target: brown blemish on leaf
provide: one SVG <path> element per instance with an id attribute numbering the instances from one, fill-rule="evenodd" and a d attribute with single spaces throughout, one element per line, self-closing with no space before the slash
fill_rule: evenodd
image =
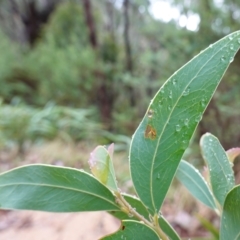
<path id="1" fill-rule="evenodd" d="M 156 139 L 156 135 L 157 135 L 156 131 L 151 125 L 147 125 L 144 136 L 146 137 L 144 138 L 148 138 L 152 140 Z"/>
<path id="2" fill-rule="evenodd" d="M 125 228 L 125 226 L 123 224 L 121 229 L 124 230 Z"/>

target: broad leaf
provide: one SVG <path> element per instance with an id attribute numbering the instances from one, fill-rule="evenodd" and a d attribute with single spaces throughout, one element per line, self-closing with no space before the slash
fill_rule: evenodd
<path id="1" fill-rule="evenodd" d="M 235 184 L 234 175 L 232 168 L 225 151 L 216 137 L 209 133 L 205 133 L 207 134 L 203 135 L 200 141 L 200 144 L 203 156 L 207 163 L 209 168 L 211 185 L 214 195 L 220 204 L 223 206 L 227 193 L 233 188 Z"/>
<path id="2" fill-rule="evenodd" d="M 66 212 L 87 211 L 110 210 L 119 210 L 119 209 L 115 202 L 115 198 L 112 193 L 108 189 L 92 176 L 85 172 L 75 169 L 44 165 L 27 165 L 29 166 L 20 167 L 4 173 L 0 175 L 0 207 L 3 209 L 22 209 L 37 210 L 55 212 Z"/>
<path id="3" fill-rule="evenodd" d="M 203 177 L 197 169 L 193 166 L 187 162 L 183 160 L 181 160 L 176 173 L 176 177 L 189 191 L 194 197 L 209 207 L 214 210 L 216 209 L 216 206 L 214 198 L 211 191 L 210 190 L 207 183 Z"/>
<path id="4" fill-rule="evenodd" d="M 160 217 L 158 221 L 160 226 L 164 233 L 168 236 L 170 240 L 180 240 L 180 238 L 176 232 L 164 217 Z"/>
<path id="5" fill-rule="evenodd" d="M 149 218 L 149 214 L 146 208 L 138 198 L 125 194 L 123 194 L 126 201 L 134 208 L 135 208 L 137 212 L 147 219 Z M 159 224 L 164 233 L 171 239 L 169 240 L 180 240 L 180 238 L 178 235 L 167 220 L 162 216 L 163 217 L 159 218 Z M 109 213 L 121 220 L 127 219 L 140 220 L 133 217 L 134 216 L 129 216 L 123 212 L 121 211 L 111 211 Z"/>
<path id="6" fill-rule="evenodd" d="M 150 228 L 146 225 L 142 223 L 136 221 L 130 220 L 123 220 L 120 228 L 117 232 L 103 238 L 101 239 L 104 240 L 122 240 L 120 239 L 127 240 L 144 240 L 148 239 L 155 240 L 159 240 L 159 238 L 155 231 Z"/>
<path id="7" fill-rule="evenodd" d="M 235 240 L 240 240 L 240 185 L 238 185 L 229 192 L 224 203 L 223 211 L 221 220 L 220 233 L 220 240 L 224 240 L 228 239 Z"/>
<path id="8" fill-rule="evenodd" d="M 112 144 L 106 149 L 105 147 L 101 146 L 96 147 L 90 156 L 89 163 L 92 174 L 101 182 L 108 187 L 114 191 L 117 191 L 117 186 L 115 174 L 112 161 L 113 158 L 114 144 Z"/>
<path id="9" fill-rule="evenodd" d="M 236 157 L 238 157 L 240 154 L 240 148 L 238 147 L 236 148 L 232 148 L 226 151 L 226 153 L 228 157 L 229 161 L 233 163 Z"/>
<path id="10" fill-rule="evenodd" d="M 158 211 L 162 204 L 173 178 L 183 154 L 199 122 L 223 75 L 240 46 L 240 32 L 236 32 L 211 45 L 198 55 L 170 77 L 170 78 L 161 88 L 152 100 L 144 117 L 133 137 L 130 148 L 130 166 L 132 179 L 136 190 L 140 198 L 149 209 L 152 214 Z"/>

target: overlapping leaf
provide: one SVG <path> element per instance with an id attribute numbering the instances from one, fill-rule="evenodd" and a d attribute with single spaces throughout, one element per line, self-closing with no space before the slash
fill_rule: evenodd
<path id="1" fill-rule="evenodd" d="M 181 160 L 176 173 L 176 177 L 189 191 L 194 197 L 209 207 L 214 210 L 216 209 L 216 206 L 214 198 L 206 182 L 203 177 L 197 169 L 193 166 L 187 162 L 183 160 Z"/>
<path id="2" fill-rule="evenodd" d="M 146 225 L 142 223 L 132 220 L 123 220 L 120 228 L 117 232 L 103 238 L 101 239 L 104 240 L 122 240 L 120 239 L 131 240 L 135 239 L 138 240 L 144 240 L 148 239 L 155 240 L 159 240 L 159 238 L 155 231 L 150 228 Z"/>
<path id="3" fill-rule="evenodd" d="M 216 137 L 209 133 L 206 133 L 206 134 L 202 136 L 200 143 L 201 148 L 203 156 L 207 163 L 209 168 L 211 185 L 214 195 L 220 204 L 223 206 L 227 193 L 234 187 L 235 183 L 234 174 L 232 169 L 231 164 L 228 159 L 227 155 L 225 151 Z"/>
<path id="4" fill-rule="evenodd" d="M 149 218 L 149 213 L 146 208 L 141 201 L 137 198 L 133 196 L 126 194 L 122 194 L 125 199 L 130 205 L 133 208 L 141 215 L 147 219 Z M 127 215 L 127 214 L 121 211 L 110 211 L 112 212 L 108 212 L 117 218 L 121 220 L 131 219 L 136 220 L 140 220 L 131 215 Z"/>
<path id="5" fill-rule="evenodd" d="M 240 46 L 240 32 L 236 32 L 211 45 L 174 74 L 170 78 L 157 93 L 151 102 L 143 119 L 133 137 L 130 149 L 130 166 L 132 179 L 136 190 L 140 198 L 149 209 L 151 213 L 157 212 L 161 206 L 168 190 L 183 154 L 211 98 L 223 75 Z"/>
<path id="6" fill-rule="evenodd" d="M 164 233 L 168 236 L 170 240 L 180 240 L 180 238 L 176 232 L 164 217 L 160 217 L 158 221 L 160 226 Z"/>
<path id="7" fill-rule="evenodd" d="M 123 194 L 124 197 L 127 202 L 141 215 L 146 219 L 148 219 L 149 218 L 149 214 L 146 208 L 138 198 L 125 194 Z M 170 240 L 180 240 L 180 238 L 178 235 L 167 220 L 162 216 L 159 219 L 159 224 L 164 233 L 168 236 Z M 113 211 L 109 213 L 121 220 L 131 219 L 135 220 L 139 220 L 130 215 L 128 215 L 120 211 Z"/>
<path id="8" fill-rule="evenodd" d="M 20 167 L 4 173 L 0 175 L 0 208 L 5 209 L 22 209 L 37 210 L 55 212 L 65 212 L 88 211 L 111 210 L 119 210 L 119 209 L 115 202 L 115 198 L 109 190 L 97 180 L 87 173 L 76 169 L 67 168 L 45 165 L 27 165 L 29 166 Z"/>
<path id="9" fill-rule="evenodd" d="M 227 196 L 225 201 L 221 220 L 220 233 L 220 240 L 224 240 L 228 239 L 235 240 L 240 240 L 240 212 L 240 186 L 238 185 L 229 192 Z"/>

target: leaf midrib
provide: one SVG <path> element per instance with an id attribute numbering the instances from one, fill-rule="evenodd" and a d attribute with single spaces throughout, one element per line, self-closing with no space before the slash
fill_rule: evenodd
<path id="1" fill-rule="evenodd" d="M 106 201 L 107 202 L 112 204 L 112 205 L 117 207 L 118 209 L 119 207 L 114 202 L 110 201 L 107 199 L 99 195 L 91 193 L 92 192 L 89 192 L 78 189 L 67 187 L 53 185 L 47 184 L 25 183 L 11 183 L 13 184 L 8 184 L 0 185 L 0 188 L 3 187 L 13 186 L 20 185 L 38 186 L 41 187 L 39 186 L 43 187 L 41 186 L 56 188 L 68 190 L 78 192 L 85 193 L 85 194 L 94 196 Z"/>
<path id="2" fill-rule="evenodd" d="M 156 208 L 153 196 L 153 175 L 153 168 L 155 161 L 158 147 L 162 136 L 166 128 L 168 122 L 172 114 L 175 109 L 175 108 L 179 101 L 182 96 L 182 94 L 189 86 L 197 76 L 198 74 L 208 63 L 214 57 L 232 40 L 229 41 L 229 42 L 224 45 L 207 61 L 206 62 L 199 70 L 196 74 L 186 86 L 177 100 L 172 109 L 168 117 L 166 122 L 165 123 L 162 131 L 158 139 L 156 147 L 154 152 L 153 159 L 150 172 L 150 191 L 152 202 L 152 204 L 154 208 L 155 211 L 156 209 Z M 162 89 L 165 86 L 168 81 L 163 85 Z M 182 69 L 185 65 L 183 67 L 178 70 L 178 72 Z M 170 78 L 171 79 L 172 75 Z"/>

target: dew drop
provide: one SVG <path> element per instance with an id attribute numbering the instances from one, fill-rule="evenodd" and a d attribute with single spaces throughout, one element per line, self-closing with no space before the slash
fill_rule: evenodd
<path id="1" fill-rule="evenodd" d="M 170 91 L 169 94 L 169 98 L 172 99 L 172 91 Z"/>
<path id="2" fill-rule="evenodd" d="M 238 38 L 237 42 L 240 44 L 240 38 Z"/>
<path id="3" fill-rule="evenodd" d="M 231 36 L 229 36 L 228 39 L 231 40 L 234 38 Z"/>
<path id="4" fill-rule="evenodd" d="M 173 83 L 172 81 L 173 85 L 176 85 L 177 82 L 176 79 L 173 79 Z"/>
<path id="5" fill-rule="evenodd" d="M 175 128 L 176 132 L 179 132 L 181 129 L 181 127 L 178 123 Z"/>
<path id="6" fill-rule="evenodd" d="M 159 107 L 162 107 L 163 101 L 161 100 L 157 103 L 159 103 Z"/>
<path id="7" fill-rule="evenodd" d="M 187 148 L 188 144 L 189 143 L 185 140 L 183 140 L 181 146 L 182 144 L 182 148 L 185 149 Z"/>
<path id="8" fill-rule="evenodd" d="M 199 122 L 202 118 L 202 115 L 201 114 L 199 115 L 195 118 L 195 122 Z"/>
<path id="9" fill-rule="evenodd" d="M 172 106 L 170 104 L 168 107 L 169 112 L 172 108 Z"/>
<path id="10" fill-rule="evenodd" d="M 153 116 L 154 111 L 151 109 L 149 109 L 148 113 L 148 117 L 150 118 L 154 117 Z"/>
<path id="11" fill-rule="evenodd" d="M 234 45 L 232 44 L 230 44 L 230 48 L 229 46 L 230 50 L 234 51 L 232 50 L 234 50 Z"/>
<path id="12" fill-rule="evenodd" d="M 210 43 L 209 48 L 212 48 L 214 46 L 211 44 Z"/>
<path id="13" fill-rule="evenodd" d="M 160 173 L 157 174 L 157 179 L 160 179 Z"/>
<path id="14" fill-rule="evenodd" d="M 184 125 L 187 126 L 188 126 L 189 122 L 189 119 L 187 117 L 184 121 Z"/>
<path id="15" fill-rule="evenodd" d="M 232 56 L 229 61 L 230 63 L 233 62 L 234 58 Z"/>
<path id="16" fill-rule="evenodd" d="M 187 96 L 189 94 L 190 90 L 190 88 L 188 88 L 183 92 L 183 96 Z"/>
<path id="17" fill-rule="evenodd" d="M 226 60 L 226 59 L 223 55 L 221 58 L 221 62 L 225 62 Z"/>
<path id="18" fill-rule="evenodd" d="M 159 91 L 162 93 L 164 93 L 164 89 L 163 88 Z"/>
<path id="19" fill-rule="evenodd" d="M 204 98 L 201 100 L 201 106 L 204 107 L 206 106 L 206 102 Z"/>

